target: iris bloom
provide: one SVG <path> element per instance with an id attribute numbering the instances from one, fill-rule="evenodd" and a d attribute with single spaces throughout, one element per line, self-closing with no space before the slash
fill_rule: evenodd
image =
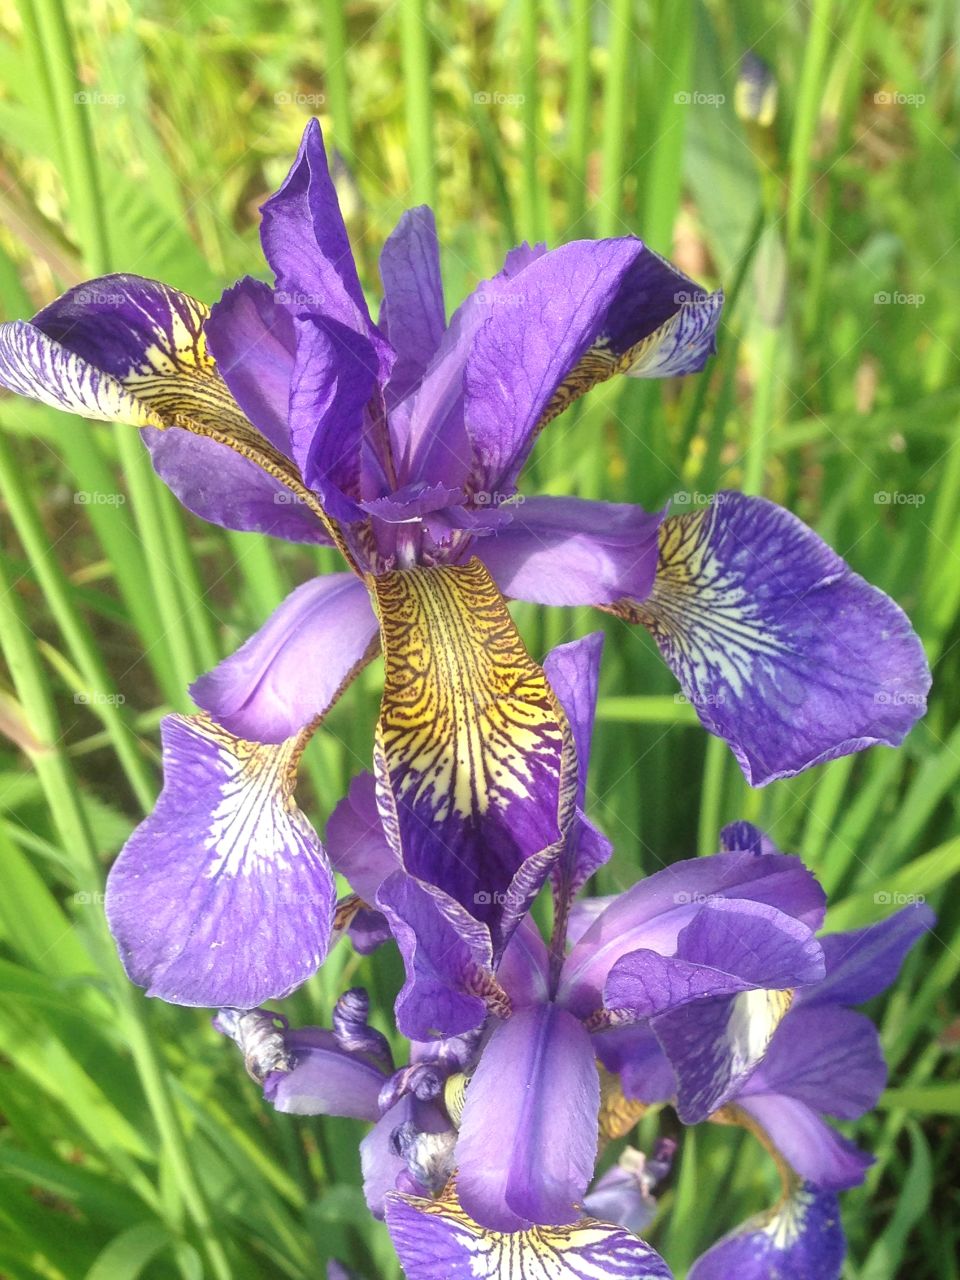
<path id="1" fill-rule="evenodd" d="M 931 910 L 915 904 L 868 928 L 822 936 L 825 977 L 798 990 L 760 1061 L 727 1095 L 725 1106 L 715 1110 L 709 1098 L 691 1099 L 689 1085 L 673 1072 L 661 1048 L 642 1055 L 623 1046 L 605 1057 L 608 1067 L 621 1069 L 621 1083 L 627 1098 L 646 1103 L 676 1101 L 681 1115 L 689 1124 L 709 1119 L 745 1127 L 770 1151 L 780 1172 L 783 1190 L 779 1204 L 738 1227 L 699 1259 L 691 1271 L 691 1280 L 724 1280 L 734 1274 L 746 1280 L 764 1280 L 773 1274 L 815 1276 L 820 1280 L 838 1280 L 845 1250 L 837 1192 L 860 1184 L 873 1159 L 826 1123 L 824 1115 L 851 1122 L 873 1108 L 886 1082 L 886 1066 L 873 1022 L 850 1007 L 875 997 L 892 984 L 909 949 L 935 923 Z M 755 847 L 768 839 L 744 823 L 725 832 L 726 842 Z M 632 1198 L 623 1200 L 616 1222 L 644 1209 L 641 1189 L 635 1187 Z M 709 1019 L 705 1020 L 700 1033 L 709 1034 Z"/>
<path id="2" fill-rule="evenodd" d="M 334 888 L 325 850 L 292 799 L 297 762 L 312 728 L 379 644 L 386 659 L 386 680 L 378 732 L 378 773 L 407 871 L 442 888 L 495 931 L 508 932 L 498 898 L 529 899 L 564 836 L 564 729 L 541 671 L 527 656 L 505 608 L 504 596 L 553 605 L 591 605 L 648 626 L 707 728 L 728 740 L 749 779 L 757 784 L 876 742 L 897 743 L 922 710 L 928 677 L 920 645 L 899 608 L 856 575 L 812 531 L 771 502 L 724 493 L 695 513 L 673 517 L 632 506 L 517 494 L 520 473 L 541 428 L 593 385 L 613 376 L 664 377 L 699 371 L 713 347 L 721 304 L 633 237 L 572 243 L 553 250 L 523 245 L 446 320 L 433 216 L 425 207 L 406 212 L 382 250 L 383 304 L 375 324 L 361 289 L 316 122 L 310 122 L 288 178 L 263 207 L 262 242 L 275 286 L 246 277 L 210 308 L 158 282 L 116 274 L 71 290 L 32 319 L 0 326 L 0 384 L 63 410 L 139 426 L 158 472 L 188 508 L 214 523 L 340 548 L 349 571 L 300 584 L 247 644 L 192 686 L 203 715 L 170 718 L 164 725 L 165 787 L 155 812 L 135 833 L 112 871 L 107 910 L 127 971 L 152 994 L 180 1003 L 251 1006 L 289 992 L 314 971 L 330 943 Z"/>
<path id="3" fill-rule="evenodd" d="M 390 1136 L 403 1126 L 413 1166 L 392 1168 L 384 1207 L 402 1257 L 425 1257 L 435 1247 L 448 1262 L 460 1247 L 465 1275 L 471 1249 L 478 1268 L 485 1249 L 536 1249 L 539 1231 L 599 1230 L 583 1220 L 583 1201 L 594 1173 L 599 1137 L 623 1133 L 620 1089 L 597 1065 L 611 1039 L 621 1057 L 641 1060 L 664 1047 L 670 1055 L 660 1080 L 689 1079 L 692 1094 L 709 1085 L 709 1110 L 721 1107 L 759 1058 L 789 1003 L 789 991 L 823 977 L 823 956 L 813 932 L 822 920 L 823 894 L 798 859 L 779 854 L 730 853 L 679 864 L 650 877 L 608 904 L 591 922 L 578 917 L 579 934 L 567 952 L 567 922 L 573 893 L 609 854 L 611 846 L 582 815 L 601 637 L 594 636 L 554 650 L 543 664 L 577 744 L 577 816 L 553 873 L 557 926 L 549 946 L 526 917 L 505 945 L 449 895 L 404 871 L 375 831 L 375 813 L 364 824 L 357 789 L 331 822 L 330 843 L 342 869 L 344 849 L 352 849 L 358 871 L 372 877 L 362 888 L 387 917 L 404 961 L 407 979 L 396 1004 L 397 1026 L 416 1043 L 462 1037 L 455 1070 L 464 1083 L 462 1105 L 447 1111 L 444 1157 L 435 1183 L 421 1181 L 420 1199 L 398 1202 L 389 1186 L 409 1195 L 409 1177 L 423 1169 L 423 1150 L 437 1151 L 443 1120 L 433 1106 L 386 1109 L 366 1144 L 365 1168 L 384 1161 Z M 457 1188 L 430 1202 L 423 1192 L 441 1192 L 452 1174 Z M 690 1032 L 698 1009 L 705 1035 Z M 749 1013 L 754 1017 L 748 1038 L 742 1033 Z M 418 1142 L 417 1110 L 425 1126 Z M 415 1246 L 417 1220 L 425 1236 Z"/>

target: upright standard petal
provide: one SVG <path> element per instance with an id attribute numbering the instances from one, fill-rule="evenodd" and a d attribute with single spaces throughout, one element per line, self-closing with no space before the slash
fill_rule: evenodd
<path id="1" fill-rule="evenodd" d="M 150 994 L 176 1004 L 250 1009 L 288 994 L 315 972 L 326 953 L 332 928 L 335 893 L 332 873 L 319 839 L 293 800 L 295 764 L 303 743 L 298 738 L 273 746 L 239 740 L 206 718 L 175 715 L 163 721 L 165 784 L 154 811 L 134 832 L 110 871 L 105 910 L 128 976 Z"/>
<path id="2" fill-rule="evenodd" d="M 508 489 L 515 481 L 539 429 L 592 386 L 619 373 L 661 377 L 700 370 L 712 349 L 723 296 L 708 295 L 635 238 L 572 242 L 538 258 L 512 281 L 513 306 L 499 306 L 477 335 L 467 366 L 464 417 L 475 452 L 480 488 Z"/>
<path id="3" fill-rule="evenodd" d="M 265 623 L 239 650 L 193 684 L 190 690 L 196 702 L 233 735 L 264 743 L 282 743 L 324 715 L 353 677 L 376 651 L 379 627 L 363 582 L 350 573 L 341 573 L 315 578 L 296 587 Z"/>
<path id="4" fill-rule="evenodd" d="M 398 403 L 418 385 L 438 349 L 445 330 L 445 310 L 436 227 L 433 212 L 427 205 L 405 211 L 384 245 L 379 264 L 384 293 L 380 323 L 397 356 L 386 392 L 388 406 Z"/>
<path id="5" fill-rule="evenodd" d="M 391 1194 L 387 1196 L 386 1222 L 408 1280 L 671 1280 L 671 1271 L 651 1247 L 621 1227 L 586 1218 L 571 1226 L 539 1226 L 520 1233 L 507 1233 L 481 1228 L 460 1206 L 452 1189 L 438 1201 Z"/>
<path id="6" fill-rule="evenodd" d="M 376 748 L 380 806 L 388 838 L 409 873 L 440 888 L 492 928 L 496 949 L 502 948 L 506 920 L 514 927 L 548 873 L 572 820 L 576 796 L 576 769 L 570 729 L 541 669 L 528 656 L 501 597 L 479 560 L 465 565 L 392 572 L 370 580 L 380 614 L 386 669 Z"/>
<path id="7" fill-rule="evenodd" d="M 600 1094 L 599 1078 L 590 1037 L 578 1020 L 557 1005 L 548 1004 L 520 1010 L 493 1031 L 467 1090 L 456 1153 L 458 1194 L 465 1211 L 486 1228 L 505 1231 L 518 1230 L 537 1224 L 572 1224 L 581 1215 L 580 1205 L 593 1174 L 596 1159 Z"/>
<path id="8" fill-rule="evenodd" d="M 327 161 L 321 129 L 314 118 L 306 126 L 296 159 L 281 187 L 262 205 L 261 239 L 266 259 L 275 274 L 278 300 L 294 314 L 323 313 L 359 334 L 371 334 L 372 326 Z"/>
<path id="9" fill-rule="evenodd" d="M 897 745 L 923 712 L 931 678 L 920 642 L 903 612 L 889 597 L 863 580 L 811 530 L 789 512 L 765 500 L 725 491 L 709 506 L 694 513 L 665 519 L 660 531 L 660 561 L 652 593 L 645 603 L 615 605 L 611 611 L 648 626 L 706 728 L 729 742 L 748 781 L 758 786 L 877 743 Z"/>
<path id="10" fill-rule="evenodd" d="M 845 1240 L 836 1196 L 808 1184 L 800 1184 L 774 1209 L 758 1215 L 731 1232 L 698 1259 L 689 1272 L 689 1280 L 729 1280 L 733 1275 L 739 1280 L 768 1280 L 775 1276 L 787 1280 L 839 1280 L 845 1252 Z"/>
<path id="11" fill-rule="evenodd" d="M 643 601 L 652 590 L 658 562 L 658 532 L 663 513 L 648 514 L 635 505 L 597 502 L 583 499 L 539 496 L 501 508 L 510 512 L 511 520 L 503 530 L 481 540 L 475 548 L 505 596 L 541 604 L 567 606 L 583 605 L 610 606 L 625 596 Z"/>
<path id="12" fill-rule="evenodd" d="M 377 355 L 371 340 L 327 316 L 296 318 L 297 346 L 290 398 L 290 431 L 292 452 L 306 483 L 319 494 L 324 509 L 336 520 L 350 521 L 362 518 L 361 454 L 366 408 L 377 386 Z"/>
<path id="13" fill-rule="evenodd" d="M 291 456 L 288 420 L 289 399 L 296 347 L 296 335 L 291 314 L 267 284 L 246 276 L 227 290 L 211 310 L 205 327 L 210 347 L 222 377 L 245 415 L 276 448 Z"/>

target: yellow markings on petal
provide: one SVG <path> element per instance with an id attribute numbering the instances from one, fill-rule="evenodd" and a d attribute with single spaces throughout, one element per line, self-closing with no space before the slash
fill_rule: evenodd
<path id="1" fill-rule="evenodd" d="M 542 670 L 527 654 L 500 593 L 479 559 L 464 565 L 399 570 L 368 580 L 380 618 L 385 660 L 385 684 L 378 731 L 378 748 L 390 775 L 398 803 L 427 806 L 437 822 L 455 815 L 466 818 L 532 795 L 537 762 L 559 773 L 569 737 L 565 720 Z"/>
<path id="2" fill-rule="evenodd" d="M 740 993 L 734 998 L 726 1028 L 726 1040 L 733 1077 L 749 1071 L 763 1056 L 775 1032 L 791 1006 L 794 995 L 793 990 L 756 989 Z"/>
<path id="3" fill-rule="evenodd" d="M 707 300 L 692 292 L 689 296 L 678 295 L 678 310 L 655 330 L 619 354 L 610 349 L 608 337 L 602 335 L 591 345 L 553 393 L 537 424 L 538 431 L 565 411 L 567 407 L 597 385 L 619 375 L 635 377 L 654 377 L 670 373 L 669 364 L 676 354 L 678 342 L 692 349 L 699 344 L 705 323 L 689 325 L 689 303 Z"/>
<path id="4" fill-rule="evenodd" d="M 587 1218 L 568 1226 L 535 1226 L 522 1231 L 504 1232 L 483 1228 L 464 1211 L 456 1195 L 455 1184 L 453 1179 L 436 1200 L 410 1196 L 397 1197 L 428 1218 L 437 1220 L 450 1231 L 456 1243 L 470 1258 L 471 1276 L 478 1280 L 610 1280 L 614 1277 L 636 1280 L 666 1274 L 658 1269 L 637 1269 L 644 1246 L 621 1227 Z"/>
<path id="5" fill-rule="evenodd" d="M 601 1146 L 623 1137 L 633 1129 L 648 1109 L 648 1105 L 638 1100 L 625 1098 L 619 1077 L 610 1073 L 598 1062 L 601 1090 L 601 1097 L 599 1117 L 599 1138 Z"/>

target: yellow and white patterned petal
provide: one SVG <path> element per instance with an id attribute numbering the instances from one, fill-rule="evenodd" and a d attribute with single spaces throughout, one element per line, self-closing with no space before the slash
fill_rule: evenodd
<path id="1" fill-rule="evenodd" d="M 476 558 L 465 565 L 401 570 L 368 580 L 380 616 L 386 672 L 377 739 L 379 799 L 387 833 L 408 871 L 448 892 L 477 917 L 490 923 L 521 915 L 527 902 L 511 900 L 512 880 L 531 857 L 550 851 L 539 870 L 545 875 L 573 816 L 577 770 L 567 721 L 541 669 L 527 653 L 500 594 L 482 563 Z M 521 896 L 536 892 L 537 884 L 525 883 Z"/>
<path id="2" fill-rule="evenodd" d="M 569 1227 L 539 1227 L 517 1232 L 486 1231 L 464 1212 L 451 1185 L 437 1201 L 394 1194 L 387 1196 L 386 1221 L 408 1280 L 670 1280 L 670 1269 L 652 1248 L 622 1227 L 586 1218 Z"/>

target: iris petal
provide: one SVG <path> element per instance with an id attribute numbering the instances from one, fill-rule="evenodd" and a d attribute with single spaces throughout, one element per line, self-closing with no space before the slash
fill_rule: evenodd
<path id="1" fill-rule="evenodd" d="M 177 1004 L 248 1009 L 290 993 L 315 971 L 326 954 L 332 928 L 335 891 L 332 873 L 320 840 L 293 801 L 294 767 L 303 742 L 296 738 L 272 747 L 236 739 L 205 717 L 170 716 L 163 723 L 165 783 L 153 813 L 135 830 L 108 875 L 106 914 L 129 978 L 153 995 Z"/>
<path id="2" fill-rule="evenodd" d="M 386 394 L 389 406 L 405 397 L 418 385 L 438 348 L 445 329 L 445 312 L 436 227 L 433 212 L 427 205 L 405 211 L 384 245 L 379 264 L 384 293 L 380 322 L 397 355 Z"/>
<path id="3" fill-rule="evenodd" d="M 461 1207 L 450 1191 L 437 1201 L 393 1194 L 387 1197 L 386 1221 L 406 1275 L 412 1280 L 670 1280 L 671 1272 L 655 1250 L 623 1228 L 586 1218 L 571 1226 L 544 1226 L 514 1234 L 483 1229 Z"/>
<path id="4" fill-rule="evenodd" d="M 741 1280 L 767 1280 L 774 1275 L 789 1280 L 839 1280 L 843 1263 L 845 1244 L 837 1197 L 808 1184 L 801 1184 L 775 1209 L 754 1217 L 731 1232 L 698 1259 L 689 1272 L 689 1280 L 728 1280 L 732 1275 Z"/>
<path id="5" fill-rule="evenodd" d="M 498 948 L 505 941 L 504 930 L 515 927 L 556 858 L 572 818 L 576 795 L 576 760 L 566 719 L 541 669 L 529 658 L 501 597 L 479 560 L 465 565 L 398 571 L 370 579 L 380 616 L 386 669 L 377 740 L 377 769 L 382 817 L 388 838 L 410 873 L 440 888 L 493 929 Z"/>
<path id="6" fill-rule="evenodd" d="M 598 502 L 583 499 L 537 496 L 500 508 L 511 516 L 508 526 L 477 544 L 477 552 L 506 596 L 552 606 L 611 605 L 625 597 L 643 601 L 653 588 L 657 566 L 660 513 L 649 514 L 636 505 Z"/>
<path id="7" fill-rule="evenodd" d="M 724 491 L 709 506 L 689 515 L 666 518 L 660 530 L 660 562 L 652 594 L 645 603 L 615 607 L 613 611 L 649 627 L 705 727 L 729 742 L 749 782 L 758 786 L 879 742 L 896 746 L 923 712 L 931 678 L 920 642 L 899 606 L 852 571 L 814 532 L 789 512 L 765 500 Z"/>
<path id="8" fill-rule="evenodd" d="M 287 455 L 249 422 L 221 376 L 207 343 L 208 310 L 204 304 L 157 281 L 116 273 L 73 288 L 39 313 L 32 321 L 0 326 L 0 382 L 15 392 L 94 419 L 126 422 L 149 429 L 143 434 L 159 473 L 191 510 L 229 528 L 251 529 L 305 541 L 324 541 L 323 515 Z"/>
<path id="9" fill-rule="evenodd" d="M 483 1225 L 500 1230 L 515 1230 L 535 1224 L 570 1224 L 580 1216 L 580 1204 L 593 1175 L 597 1151 L 600 1086 L 592 1043 L 581 1023 L 563 1008 L 549 1004 L 520 1010 L 494 1030 L 467 1091 L 457 1148 L 458 1192 L 465 1210 Z"/>
<path id="10" fill-rule="evenodd" d="M 193 684 L 191 691 L 196 702 L 232 734 L 264 743 L 282 743 L 326 713 L 346 685 L 375 652 L 379 628 L 364 584 L 350 573 L 318 577 L 298 586 L 273 613 L 267 622 L 233 654 Z"/>

